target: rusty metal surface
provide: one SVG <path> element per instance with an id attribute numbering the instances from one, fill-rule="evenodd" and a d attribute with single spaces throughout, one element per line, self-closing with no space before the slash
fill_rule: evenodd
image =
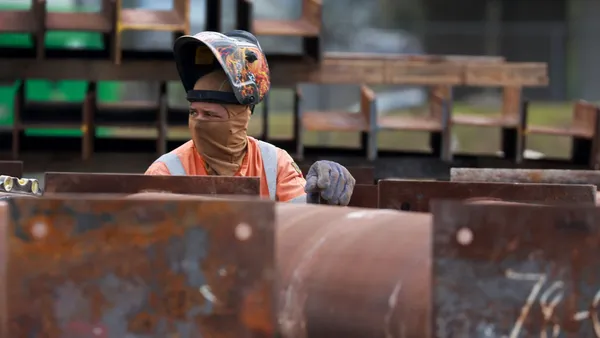
<path id="1" fill-rule="evenodd" d="M 158 176 L 135 174 L 115 174 L 93 173 L 61 172 L 46 172 L 45 177 L 45 192 L 56 193 L 112 193 L 131 194 L 146 190 L 153 190 L 183 194 L 225 194 L 260 195 L 260 179 L 256 177 L 197 176 Z"/>
<path id="2" fill-rule="evenodd" d="M 375 184 L 375 180 L 374 167 L 345 167 L 355 179 L 357 184 Z M 305 178 L 311 165 L 303 165 L 299 166 Z"/>
<path id="3" fill-rule="evenodd" d="M 348 205 L 354 207 L 369 208 L 378 208 L 378 186 L 371 184 L 356 184 L 354 187 L 353 193 L 350 201 Z"/>
<path id="4" fill-rule="evenodd" d="M 5 315 L 6 313 L 6 297 L 8 292 L 5 281 L 7 276 L 6 273 L 7 268 L 6 263 L 7 255 L 6 255 L 8 239 L 8 204 L 4 201 L 0 201 L 0 249 L 2 253 L 0 256 L 0 281 L 4 281 L 0 283 L 0 316 Z M 0 337 L 10 337 L 7 325 L 0 320 Z"/>
<path id="5" fill-rule="evenodd" d="M 404 337 L 429 337 L 431 300 L 430 296 L 431 230 L 431 216 L 423 213 L 408 213 L 391 210 L 378 210 L 278 203 L 276 207 L 277 227 L 277 255 L 279 284 L 278 317 L 282 337 L 297 338 L 367 337 L 371 338 Z"/>
<path id="6" fill-rule="evenodd" d="M 354 188 L 353 193 L 349 202 L 348 206 L 352 207 L 369 208 L 378 208 L 378 185 L 360 184 L 356 184 Z M 328 202 L 320 196 L 320 193 L 307 193 L 307 203 L 312 204 L 317 204 L 328 205 Z"/>
<path id="7" fill-rule="evenodd" d="M 493 182 L 516 183 L 535 183 L 558 184 L 592 184 L 598 186 L 600 185 L 600 171 L 586 170 L 539 169 L 506 169 L 484 168 L 451 168 L 451 181 L 462 182 Z"/>
<path id="8" fill-rule="evenodd" d="M 570 203 L 595 204 L 596 198 L 596 187 L 592 185 L 568 185 L 546 184 L 519 184 L 501 183 L 424 181 L 394 180 L 379 180 L 379 207 L 382 208 L 425 212 L 429 211 L 431 201 L 437 199 L 464 199 L 480 197 L 490 197 L 508 201 L 542 203 L 554 204 L 559 203 Z"/>
<path id="9" fill-rule="evenodd" d="M 19 161 L 0 161 L 0 175 L 4 175 L 8 176 L 19 177 L 19 178 L 23 176 L 23 162 Z"/>
<path id="10" fill-rule="evenodd" d="M 0 281 L 3 281 L 0 284 L 0 316 L 5 316 L 6 312 L 6 299 L 8 292 L 7 287 L 5 282 L 7 277 L 7 267 L 6 263 L 7 255 L 6 255 L 8 240 L 8 206 L 6 201 L 0 201 L 0 250 L 2 250 L 2 254 L 0 256 Z M 10 337 L 7 326 L 0 318 L 0 337 Z"/>
<path id="11" fill-rule="evenodd" d="M 468 204 L 483 204 L 504 205 L 548 205 L 546 204 L 524 203 L 516 202 L 505 201 L 501 199 L 493 198 L 488 198 L 482 197 L 484 198 L 473 198 L 464 200 L 461 202 Z"/>
<path id="12" fill-rule="evenodd" d="M 12 198 L 37 198 L 40 196 L 32 194 L 12 193 L 8 193 L 0 192 L 0 201 Z"/>
<path id="13" fill-rule="evenodd" d="M 86 200 L 82 197 L 77 199 L 13 199 L 8 202 L 11 207 L 8 246 L 2 266 L 8 270 L 3 288 L 7 303 L 0 322 L 9 333 L 6 337 L 103 337 L 110 338 L 139 337 L 273 337 L 275 330 L 274 295 L 274 203 L 267 201 L 142 200 L 102 199 Z"/>
<path id="14" fill-rule="evenodd" d="M 554 207 L 515 205 L 462 205 L 455 201 L 435 201 L 432 208 L 434 217 L 433 235 L 434 265 L 434 318 L 433 322 L 434 337 L 536 337 L 600 337 L 598 305 L 600 292 L 600 265 L 597 258 L 600 245 L 600 210 L 592 207 Z"/>

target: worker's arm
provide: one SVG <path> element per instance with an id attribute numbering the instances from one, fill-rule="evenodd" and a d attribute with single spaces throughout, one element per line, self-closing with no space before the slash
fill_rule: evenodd
<path id="1" fill-rule="evenodd" d="M 167 167 L 164 163 L 160 162 L 154 162 L 146 171 L 144 174 L 147 175 L 171 175 L 168 168 Z"/>
<path id="2" fill-rule="evenodd" d="M 299 168 L 289 154 L 284 150 L 278 148 L 278 164 L 277 187 L 276 196 L 277 194 L 277 200 L 281 202 L 300 203 L 306 203 L 306 196 L 304 189 L 306 182 Z"/>

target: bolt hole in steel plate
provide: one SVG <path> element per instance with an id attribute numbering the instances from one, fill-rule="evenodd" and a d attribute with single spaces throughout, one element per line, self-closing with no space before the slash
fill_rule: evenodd
<path id="1" fill-rule="evenodd" d="M 2 297 L 6 300 L 6 311 L 0 312 L 3 337 L 104 337 L 108 338 L 137 337 L 272 337 L 275 331 L 273 303 L 274 253 L 274 204 L 269 201 L 249 201 L 182 199 L 133 200 L 79 195 L 66 198 L 9 199 L 8 237 L 2 242 L 9 255 L 3 255 L 2 266 L 6 271 Z"/>
<path id="2" fill-rule="evenodd" d="M 435 338 L 460 337 L 599 337 L 600 312 L 600 209 L 583 206 L 556 206 L 463 204 L 457 201 L 434 201 L 432 205 L 433 219 L 433 276 L 434 313 L 432 327 Z"/>

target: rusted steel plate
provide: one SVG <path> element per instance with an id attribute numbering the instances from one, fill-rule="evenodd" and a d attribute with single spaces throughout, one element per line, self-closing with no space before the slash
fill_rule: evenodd
<path id="1" fill-rule="evenodd" d="M 121 193 L 128 194 L 135 193 L 145 190 L 155 190 L 183 194 L 227 194 L 260 195 L 260 179 L 256 177 L 197 176 L 158 176 L 135 174 L 114 174 L 67 172 L 46 172 L 45 177 L 45 192 L 56 193 Z"/>
<path id="2" fill-rule="evenodd" d="M 274 286 L 274 205 L 268 201 L 210 201 L 194 200 L 54 199 L 10 199 L 9 247 L 3 247 L 8 253 L 8 264 L 4 287 L 7 311 L 1 313 L 3 327 L 8 329 L 9 337 L 225 337 L 273 337 L 275 331 L 273 302 Z"/>
<path id="3" fill-rule="evenodd" d="M 550 203 L 576 203 L 595 204 L 596 192 L 596 187 L 592 185 L 523 184 L 466 182 L 419 181 L 401 180 L 379 180 L 379 207 L 383 208 L 425 212 L 429 211 L 431 199 L 464 199 L 480 197 L 492 197 L 507 201 Z"/>
<path id="4" fill-rule="evenodd" d="M 378 208 L 378 185 L 362 184 L 355 185 L 353 193 L 348 205 L 352 207 L 369 208 Z M 326 205 L 329 203 L 321 197 L 319 193 L 308 193 L 307 196 L 307 204 L 321 204 Z"/>
<path id="5" fill-rule="evenodd" d="M 23 175 L 23 162 L 21 161 L 0 161 L 0 175 L 3 175 L 16 177 L 21 178 Z"/>
<path id="6" fill-rule="evenodd" d="M 6 254 L 8 243 L 8 205 L 5 201 L 0 201 L 0 248 L 3 252 L 0 256 L 0 282 L 0 301 L 2 305 L 0 312 L 0 316 L 6 313 L 6 298 L 8 290 L 6 284 L 6 264 L 7 256 Z M 0 337 L 11 337 L 8 332 L 8 327 L 4 321 L 0 319 Z"/>
<path id="7" fill-rule="evenodd" d="M 600 337 L 598 317 L 598 299 L 600 295 L 600 264 L 597 259 L 600 245 L 600 210 L 592 207 L 557 207 L 521 205 L 462 205 L 455 201 L 435 201 L 432 208 L 434 217 L 433 236 L 433 278 L 434 312 L 433 329 L 436 337 L 536 337 Z"/>
<path id="8" fill-rule="evenodd" d="M 378 208 L 378 186 L 371 184 L 356 184 L 354 188 L 353 194 L 350 201 L 349 206 L 365 208 Z"/>
<path id="9" fill-rule="evenodd" d="M 375 180 L 374 167 L 345 167 L 355 179 L 357 184 L 374 184 Z M 304 166 L 299 166 L 305 178 L 311 165 L 302 165 Z"/>
<path id="10" fill-rule="evenodd" d="M 600 171 L 586 170 L 537 169 L 506 169 L 484 168 L 451 168 L 451 181 L 464 182 L 494 182 L 517 183 L 535 183 L 558 184 L 592 184 L 600 187 Z"/>

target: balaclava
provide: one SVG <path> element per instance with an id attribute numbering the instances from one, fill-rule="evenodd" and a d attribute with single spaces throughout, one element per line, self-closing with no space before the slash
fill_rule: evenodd
<path id="1" fill-rule="evenodd" d="M 221 121 L 204 121 L 196 120 L 190 116 L 189 127 L 195 147 L 204 160 L 209 174 L 214 175 L 233 176 L 239 169 L 247 150 L 247 130 L 251 112 L 249 106 L 242 105 L 224 104 L 223 107 L 228 111 L 229 119 Z M 202 77 L 194 85 L 194 90 L 204 90 L 232 92 L 227 76 L 220 68 Z"/>

